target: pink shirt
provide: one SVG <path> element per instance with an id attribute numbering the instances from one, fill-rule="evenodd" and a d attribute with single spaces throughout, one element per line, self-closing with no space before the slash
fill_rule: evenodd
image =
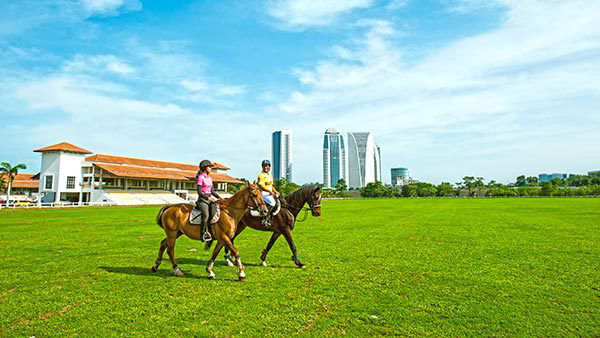
<path id="1" fill-rule="evenodd" d="M 201 193 L 210 195 L 212 193 L 213 185 L 212 179 L 209 175 L 204 172 L 203 172 L 198 176 L 197 181 L 197 186 L 201 186 Z"/>

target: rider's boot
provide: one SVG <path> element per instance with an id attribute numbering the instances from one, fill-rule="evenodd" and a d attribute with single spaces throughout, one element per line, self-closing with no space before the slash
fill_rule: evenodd
<path id="1" fill-rule="evenodd" d="M 208 232 L 207 224 L 203 224 L 205 223 L 201 224 L 201 238 L 202 242 L 207 242 L 212 241 L 212 237 L 209 231 Z"/>
<path id="2" fill-rule="evenodd" d="M 267 215 L 261 218 L 261 225 L 266 227 L 270 227 L 271 225 L 271 220 L 272 214 L 275 208 L 271 206 L 269 206 L 269 210 Z"/>

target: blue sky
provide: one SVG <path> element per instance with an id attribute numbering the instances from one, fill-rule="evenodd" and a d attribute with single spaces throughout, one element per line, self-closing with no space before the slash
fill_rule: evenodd
<path id="1" fill-rule="evenodd" d="M 384 181 L 389 182 L 389 167 L 408 166 L 414 178 L 434 182 L 456 182 L 467 174 L 507 182 L 521 174 L 534 175 L 544 172 L 582 173 L 600 169 L 600 1 L 593 0 L 329 0 L 160 1 L 128 0 L 21 0 L 0 3 L 0 133 L 3 137 L 0 160 L 28 164 L 30 173 L 39 169 L 39 156 L 31 150 L 66 140 L 97 153 L 190 163 L 209 158 L 231 166 L 234 177 L 255 177 L 262 159 L 270 157 L 270 135 L 273 130 L 288 128 L 294 131 L 294 180 L 300 183 L 322 181 L 322 136 L 327 127 L 343 131 L 372 131 L 382 151 Z"/>

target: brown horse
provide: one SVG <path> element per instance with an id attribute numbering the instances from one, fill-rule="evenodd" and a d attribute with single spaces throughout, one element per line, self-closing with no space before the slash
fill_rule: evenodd
<path id="1" fill-rule="evenodd" d="M 261 265 L 266 266 L 266 256 L 278 238 L 283 234 L 292 252 L 292 260 L 298 268 L 305 268 L 298 258 L 295 244 L 292 238 L 291 232 L 294 228 L 298 214 L 302 211 L 305 204 L 310 206 L 306 209 L 306 213 L 309 209 L 314 217 L 319 217 L 321 214 L 321 191 L 320 187 L 314 188 L 310 187 L 300 189 L 280 199 L 282 207 L 280 212 L 272 218 L 270 227 L 262 226 L 260 218 L 252 216 L 247 211 L 238 225 L 237 231 L 232 240 L 232 241 L 247 227 L 262 231 L 269 231 L 273 233 L 267 246 L 263 251 L 261 255 Z M 225 252 L 226 263 L 230 266 L 234 266 L 235 256 L 231 259 L 226 247 Z"/>
<path id="2" fill-rule="evenodd" d="M 218 242 L 213 251 L 211 259 L 207 263 L 206 271 L 211 279 L 216 277 L 213 271 L 214 262 L 223 246 L 230 250 L 237 261 L 239 279 L 244 280 L 246 276 L 238 251 L 233 244 L 232 240 L 236 232 L 238 224 L 245 212 L 251 209 L 257 209 L 261 215 L 266 215 L 268 210 L 260 192 L 255 185 L 247 184 L 247 187 L 241 190 L 231 197 L 220 202 L 221 214 L 218 222 L 209 226 L 212 235 Z M 189 204 L 175 204 L 162 207 L 157 216 L 157 223 L 165 232 L 167 237 L 161 242 L 157 260 L 151 270 L 156 272 L 162 261 L 163 254 L 166 249 L 173 269 L 176 276 L 181 277 L 185 276 L 176 263 L 174 254 L 175 242 L 183 234 L 194 240 L 201 240 L 200 226 L 189 223 L 189 215 L 193 207 Z M 207 251 L 213 242 L 206 244 Z"/>

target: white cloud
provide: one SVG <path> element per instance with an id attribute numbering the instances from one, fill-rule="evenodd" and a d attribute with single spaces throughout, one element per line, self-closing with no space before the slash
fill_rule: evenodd
<path id="1" fill-rule="evenodd" d="M 408 5 L 409 1 L 410 0 L 391 0 L 386 6 L 387 9 L 394 10 L 406 7 Z"/>
<path id="2" fill-rule="evenodd" d="M 272 0 L 267 2 L 266 8 L 268 14 L 277 19 L 287 28 L 298 29 L 327 25 L 333 23 L 342 15 L 350 12 L 355 9 L 368 8 L 373 4 L 373 0 L 332 0 L 324 1 L 302 0 Z"/>
<path id="3" fill-rule="evenodd" d="M 142 3 L 138 0 L 20 0 L 16 1 L 0 1 L 0 43 L 4 37 L 19 34 L 31 29 L 48 24 L 57 23 L 79 23 L 91 17 L 98 16 L 104 17 L 109 16 L 117 16 L 124 13 L 132 11 L 138 11 L 142 9 Z M 79 33 L 84 29 L 80 26 L 76 31 Z"/>
<path id="4" fill-rule="evenodd" d="M 507 180 L 524 170 L 556 170 L 584 172 L 592 159 L 600 155 L 594 144 L 600 143 L 600 123 L 596 107 L 600 105 L 600 27 L 596 22 L 600 12 L 600 2 L 586 1 L 502 1 L 495 4 L 505 7 L 506 17 L 496 29 L 458 40 L 432 52 L 418 62 L 405 63 L 403 49 L 391 41 L 396 32 L 389 21 L 361 21 L 367 31 L 350 46 L 334 46 L 330 55 L 313 66 L 292 70 L 306 89 L 294 92 L 271 111 L 285 111 L 294 117 L 295 142 L 306 148 L 303 160 L 297 160 L 295 172 L 312 172 L 311 177 L 319 177 L 318 169 L 312 165 L 319 162 L 318 146 L 321 140 L 315 138 L 315 128 L 336 127 L 345 131 L 372 130 L 382 147 L 385 168 L 407 164 L 418 177 L 436 181 L 458 179 L 470 167 L 477 168 L 473 174 L 491 176 Z M 556 157 L 554 150 L 577 149 L 583 158 L 565 163 L 565 159 Z M 498 176 L 498 163 L 508 169 Z"/>
<path id="5" fill-rule="evenodd" d="M 191 107 L 170 103 L 153 102 L 148 99 L 135 99 L 131 89 L 109 82 L 87 77 L 79 77 L 67 74 L 44 77 L 12 84 L 16 86 L 14 96 L 23 102 L 29 114 L 37 113 L 53 117 L 45 122 L 32 125 L 28 122 L 12 122 L 2 128 L 10 139 L 13 134 L 15 139 L 27 135 L 28 141 L 40 146 L 66 140 L 95 152 L 185 163 L 196 163 L 205 157 L 234 167 L 233 175 L 239 177 L 248 175 L 253 176 L 257 166 L 256 159 L 268 156 L 257 144 L 267 144 L 270 128 L 268 122 L 262 119 L 248 123 L 247 113 L 231 110 L 214 110 L 206 108 Z"/>
<path id="6" fill-rule="evenodd" d="M 123 12 L 133 11 L 137 11 L 142 9 L 142 3 L 138 0 L 81 0 L 81 4 L 84 10 L 91 16 L 97 15 L 100 16 L 112 16 L 117 15 Z"/>
<path id="7" fill-rule="evenodd" d="M 114 55 L 97 55 L 89 56 L 77 55 L 71 59 L 64 62 L 62 66 L 62 71 L 73 73 L 85 73 L 108 72 L 120 75 L 128 75 L 135 72 L 135 69 L 122 59 Z"/>

